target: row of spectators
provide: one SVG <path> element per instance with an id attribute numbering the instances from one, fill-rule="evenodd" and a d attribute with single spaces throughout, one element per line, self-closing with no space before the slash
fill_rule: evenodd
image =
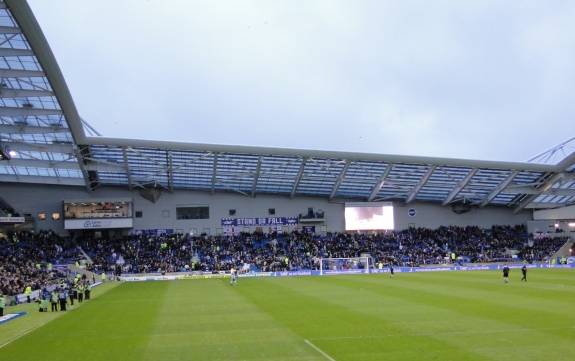
<path id="1" fill-rule="evenodd" d="M 11 206 L 4 204 L 0 201 L 0 210 L 9 217 L 19 217 L 20 215 L 19 213 L 14 210 Z"/>
<path id="2" fill-rule="evenodd" d="M 50 264 L 64 263 L 79 258 L 79 253 L 71 240 L 59 237 L 52 231 L 43 231 L 36 233 L 24 231 L 9 232 L 5 237 L 0 237 L 0 290 L 5 295 L 10 296 L 24 292 L 26 286 L 31 286 L 34 291 L 57 283 L 63 274 L 51 268 Z"/>
<path id="3" fill-rule="evenodd" d="M 442 264 L 453 252 L 467 263 L 511 262 L 513 253 L 528 261 L 544 261 L 558 250 L 569 237 L 562 234 L 530 236 L 523 225 L 513 226 L 495 226 L 487 229 L 471 226 L 465 227 L 443 226 L 436 229 L 410 228 L 402 231 L 373 233 L 337 233 L 317 234 L 300 232 L 263 234 L 259 232 L 234 235 L 216 235 L 188 236 L 180 234 L 168 234 L 152 235 L 138 234 L 111 239 L 96 239 L 82 236 L 63 238 L 50 231 L 42 231 L 37 233 L 21 231 L 0 238 L 0 288 L 5 295 L 21 293 L 28 284 L 35 290 L 57 282 L 62 275 L 51 269 L 50 264 L 73 263 L 85 259 L 83 250 L 93 262 L 87 268 L 98 273 L 110 271 L 134 273 L 167 272 L 193 270 L 212 271 L 227 270 L 231 268 L 270 271 L 306 269 L 319 269 L 320 258 L 343 258 L 358 257 L 368 252 L 376 263 L 415 267 L 428 264 Z"/>
<path id="4" fill-rule="evenodd" d="M 118 264 L 123 272 L 135 273 L 184 271 L 190 269 L 208 271 L 228 270 L 232 267 L 241 269 L 248 264 L 252 270 L 273 271 L 288 269 L 318 269 L 320 258 L 341 258 L 358 257 L 363 253 L 369 253 L 376 263 L 381 262 L 387 265 L 392 262 L 396 265 L 415 267 L 428 264 L 442 264 L 453 252 L 467 263 L 511 262 L 513 253 L 528 261 L 544 261 L 553 254 L 568 240 L 569 236 L 547 235 L 536 237 L 528 234 L 523 224 L 513 227 L 496 225 L 487 230 L 472 226 L 465 227 L 443 226 L 436 229 L 412 228 L 395 232 L 371 233 L 340 233 L 316 234 L 297 232 L 279 234 L 243 233 L 234 236 L 226 235 L 187 237 L 181 234 L 133 235 L 113 240 L 78 239 L 78 244 L 92 257 L 94 269 L 115 269 Z"/>

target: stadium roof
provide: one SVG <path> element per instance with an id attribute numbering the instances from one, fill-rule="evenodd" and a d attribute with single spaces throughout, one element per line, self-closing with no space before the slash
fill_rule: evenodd
<path id="1" fill-rule="evenodd" d="M 80 118 L 62 74 L 46 40 L 28 4 L 18 0 L 0 0 L 0 146 L 13 152 L 12 160 L 0 160 L 0 181 L 84 186 L 90 191 L 100 186 L 149 187 L 162 187 L 169 190 L 184 189 L 212 192 L 234 192 L 253 197 L 257 194 L 295 196 L 316 196 L 325 198 L 373 201 L 436 202 L 444 205 L 461 202 L 483 206 L 490 204 L 514 207 L 516 211 L 526 208 L 551 208 L 575 204 L 575 155 L 573 138 L 525 162 L 487 161 L 313 150 L 208 144 L 201 144 L 102 137 L 87 123 Z"/>

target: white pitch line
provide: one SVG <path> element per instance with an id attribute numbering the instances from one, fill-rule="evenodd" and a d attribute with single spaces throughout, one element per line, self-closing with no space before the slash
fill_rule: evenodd
<path id="1" fill-rule="evenodd" d="M 329 360 L 332 361 L 336 361 L 332 358 L 319 348 L 309 341 L 308 340 L 304 340 L 306 343 L 312 347 L 321 354 Z"/>
<path id="2" fill-rule="evenodd" d="M 25 335 L 42 326 L 50 322 L 64 314 L 65 314 L 64 312 L 63 314 L 57 315 L 53 318 L 41 324 L 36 326 L 29 330 L 19 335 L 12 339 L 1 345 L 0 344 L 0 348 L 1 348 L 7 345 Z"/>
<path id="3" fill-rule="evenodd" d="M 60 313 L 51 319 L 41 324 L 36 326 L 29 330 L 21 334 L 1 345 L 0 344 L 0 348 L 1 348 L 20 338 L 25 335 L 42 326 L 68 313 L 69 310 L 71 312 L 81 305 L 79 303 L 76 307 L 72 308 L 71 308 L 65 312 L 63 311 L 56 311 Z M 113 288 L 110 288 L 102 293 L 102 294 L 107 292 L 108 291 Z M 94 296 L 94 298 L 97 298 L 100 294 Z M 115 288 L 116 286 L 112 287 Z"/>

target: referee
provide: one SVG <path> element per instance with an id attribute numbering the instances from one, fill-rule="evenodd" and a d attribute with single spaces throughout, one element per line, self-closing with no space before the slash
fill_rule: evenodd
<path id="1" fill-rule="evenodd" d="M 525 263 L 522 268 L 522 272 L 523 276 L 521 280 L 522 281 L 524 280 L 526 283 L 527 279 L 526 281 L 527 268 Z"/>
<path id="2" fill-rule="evenodd" d="M 503 275 L 504 283 L 508 283 L 509 269 L 508 265 L 506 264 L 505 263 L 503 270 Z"/>

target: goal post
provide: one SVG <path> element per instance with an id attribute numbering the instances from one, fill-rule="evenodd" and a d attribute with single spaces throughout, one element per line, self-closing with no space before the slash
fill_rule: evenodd
<path id="1" fill-rule="evenodd" d="M 320 275 L 329 274 L 339 273 L 343 274 L 348 273 L 370 273 L 370 268 L 373 266 L 370 261 L 370 257 L 355 257 L 351 258 L 320 258 Z"/>

